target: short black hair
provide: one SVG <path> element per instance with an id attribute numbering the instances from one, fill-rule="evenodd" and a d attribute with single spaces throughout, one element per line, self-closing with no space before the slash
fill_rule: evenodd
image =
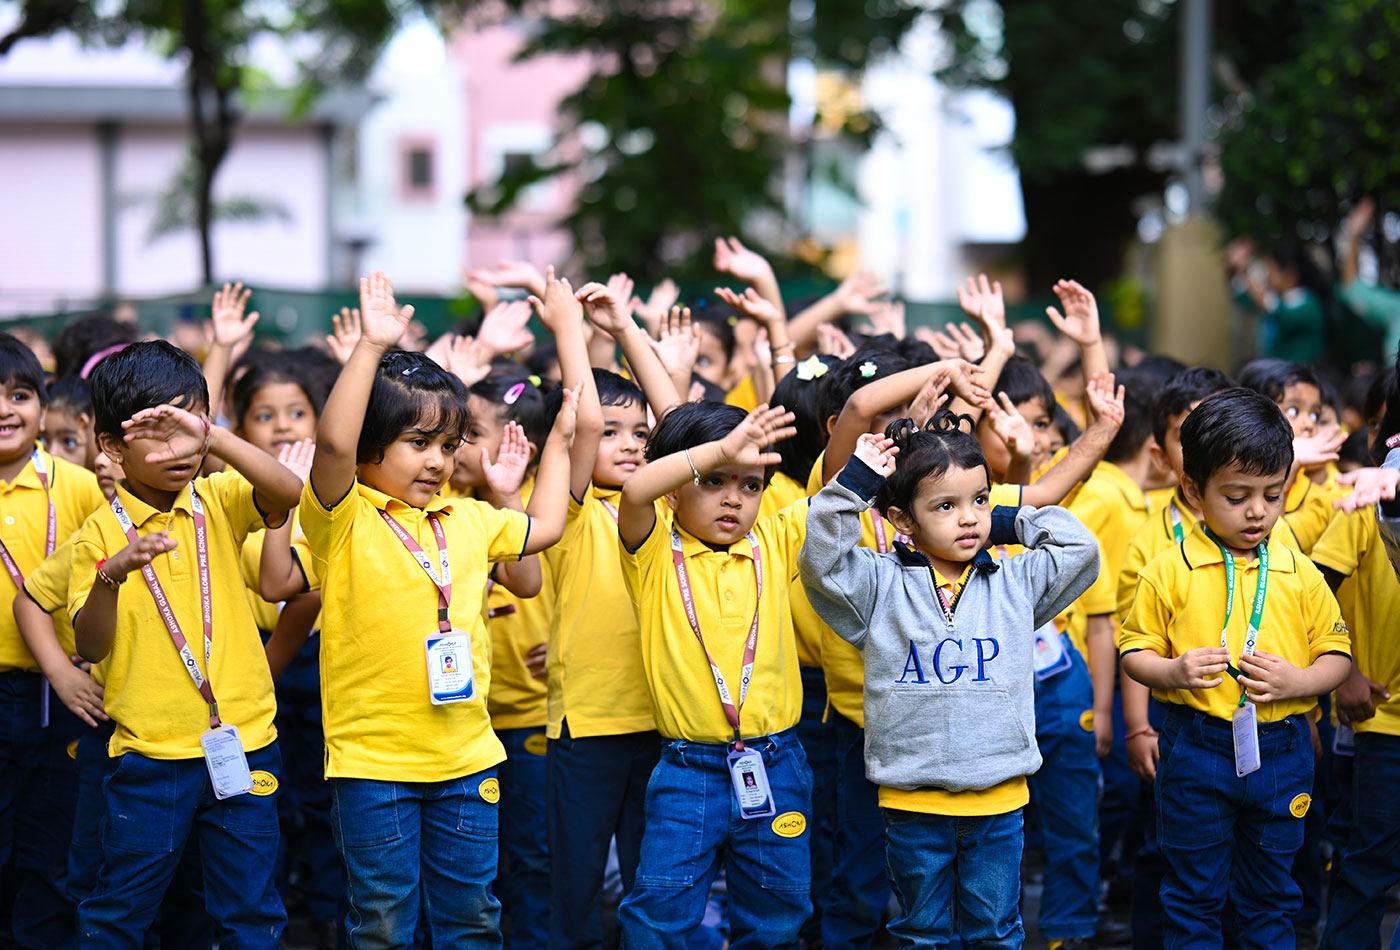
<path id="1" fill-rule="evenodd" d="M 700 401 L 725 402 L 727 394 L 724 388 L 697 373 L 693 372 L 691 379 L 691 387 L 699 385 L 701 389 Z M 688 396 L 689 392 L 680 395 Z"/>
<path id="2" fill-rule="evenodd" d="M 727 307 L 722 310 L 715 305 L 698 311 L 694 315 L 694 325 L 697 330 L 703 329 L 713 334 L 719 339 L 727 360 L 733 360 L 736 344 L 734 328 L 737 323 L 737 318 Z"/>
<path id="3" fill-rule="evenodd" d="M 67 376 L 50 381 L 47 385 L 48 406 L 52 410 L 57 410 L 92 416 L 92 406 L 91 389 L 88 381 L 76 376 Z"/>
<path id="4" fill-rule="evenodd" d="M 557 345 L 551 342 L 542 342 L 535 347 L 525 362 L 525 368 L 532 374 L 543 377 L 548 376 L 550 371 L 558 362 L 558 354 Z M 578 381 L 574 381 L 567 384 L 573 386 Z"/>
<path id="5" fill-rule="evenodd" d="M 8 333 L 0 333 L 0 381 L 14 387 L 23 387 L 31 389 L 35 392 L 41 405 L 46 405 L 49 399 L 42 367 L 33 351 L 16 337 Z"/>
<path id="6" fill-rule="evenodd" d="M 747 413 L 741 408 L 718 402 L 701 401 L 683 403 L 670 410 L 651 432 L 646 446 L 645 455 L 648 462 L 724 438 L 745 420 Z"/>
<path id="7" fill-rule="evenodd" d="M 791 370 L 777 383 L 769 404 L 780 406 L 794 414 L 796 435 L 774 444 L 772 448 L 782 456 L 782 461 L 776 466 L 777 470 L 805 486 L 817 458 L 827 442 L 826 419 L 820 416 L 821 377 L 809 372 Z M 809 358 L 803 365 L 816 366 L 809 361 L 814 360 L 828 371 L 839 361 L 834 357 L 817 355 Z"/>
<path id="8" fill-rule="evenodd" d="M 1287 387 L 1298 384 L 1310 384 L 1322 389 L 1315 374 L 1305 365 L 1286 360 L 1273 358 L 1255 359 L 1244 365 L 1238 375 L 1239 386 L 1264 394 L 1277 403 L 1283 401 Z"/>
<path id="9" fill-rule="evenodd" d="M 122 423 L 144 409 L 171 403 L 192 412 L 209 410 L 208 385 L 199 364 L 186 352 L 163 340 L 134 343 L 101 361 L 90 376 L 95 432 L 121 440 L 123 436 Z"/>
<path id="10" fill-rule="evenodd" d="M 501 418 L 518 424 L 530 442 L 542 449 L 559 408 L 562 404 L 562 397 L 551 408 L 550 391 L 553 387 L 539 378 L 521 373 L 517 371 L 512 373 L 493 373 L 474 384 L 468 389 L 469 394 L 497 407 Z"/>
<path id="11" fill-rule="evenodd" d="M 1362 410 L 1363 420 L 1368 423 L 1372 419 L 1377 417 L 1384 411 L 1388 394 L 1396 382 L 1396 370 L 1392 368 L 1380 373 L 1373 374 L 1362 403 Z"/>
<path id="12" fill-rule="evenodd" d="M 458 377 L 448 372 L 422 353 L 393 348 L 382 357 L 370 394 L 357 449 L 357 461 L 361 464 L 375 464 L 383 459 L 385 450 L 408 428 L 417 428 L 434 435 L 447 433 L 454 441 L 462 442 L 470 422 L 466 388 Z"/>
<path id="13" fill-rule="evenodd" d="M 1369 466 L 1371 462 L 1371 457 L 1368 445 L 1368 433 L 1366 429 L 1358 429 L 1347 436 L 1339 451 L 1339 462 L 1347 462 L 1362 467 Z"/>
<path id="14" fill-rule="evenodd" d="M 304 363 L 304 351 L 282 351 L 261 350 L 249 352 L 240 362 L 243 369 L 232 386 L 233 422 L 236 427 L 241 427 L 257 392 L 266 385 L 288 383 L 300 387 L 318 418 L 328 394 L 324 374 L 317 373 Z"/>
<path id="15" fill-rule="evenodd" d="M 1211 475 L 1233 462 L 1248 474 L 1286 476 L 1294 460 L 1292 427 L 1275 402 L 1266 395 L 1241 387 L 1234 387 L 1209 396 L 1186 417 L 1181 430 L 1184 474 L 1203 491 Z"/>
<path id="16" fill-rule="evenodd" d="M 1400 433 L 1400 348 L 1398 348 L 1394 370 L 1396 374 L 1391 377 L 1387 391 L 1384 410 L 1380 420 L 1376 439 L 1372 447 L 1372 458 L 1376 465 L 1383 464 L 1389 451 L 1388 440 Z"/>
<path id="17" fill-rule="evenodd" d="M 1056 403 L 1053 387 L 1034 363 L 1024 357 L 1012 356 L 1007 361 L 996 382 L 993 395 L 1004 391 L 1014 406 L 1039 398 L 1042 402 L 1047 414 L 1053 414 Z"/>
<path id="18" fill-rule="evenodd" d="M 593 376 L 601 406 L 620 406 L 645 405 L 645 398 L 639 386 L 633 381 L 607 370 L 593 368 Z"/>
<path id="19" fill-rule="evenodd" d="M 820 400 L 820 423 L 825 428 L 828 419 L 834 416 L 838 417 L 850 397 L 863 386 L 911 368 L 909 362 L 901 355 L 887 346 L 867 345 L 858 350 L 854 355 L 830 369 L 824 378 Z"/>
<path id="20" fill-rule="evenodd" d="M 1155 353 L 1146 355 L 1131 368 L 1133 372 L 1141 374 L 1154 381 L 1157 386 L 1165 385 L 1166 382 L 1188 368 L 1184 363 L 1170 356 Z"/>
<path id="21" fill-rule="evenodd" d="M 899 449 L 895 470 L 877 493 L 874 506 L 883 512 L 893 507 L 909 512 L 921 482 L 929 476 L 941 476 L 951 468 L 970 469 L 982 468 L 991 486 L 993 477 L 980 443 L 972 433 L 975 426 L 972 417 L 942 409 L 922 430 L 913 419 L 905 418 L 894 421 L 887 428 L 885 434 Z"/>
<path id="22" fill-rule="evenodd" d="M 109 315 L 100 313 L 81 316 L 68 323 L 55 337 L 52 346 L 55 358 L 56 376 L 78 375 L 90 357 L 113 346 L 135 342 L 140 332 L 134 325 L 116 320 Z"/>
<path id="23" fill-rule="evenodd" d="M 1166 432 L 1170 424 L 1171 417 L 1188 413 L 1193 403 L 1198 403 L 1214 393 L 1236 386 L 1235 382 L 1222 371 L 1205 367 L 1190 367 L 1172 376 L 1158 392 L 1151 409 L 1151 423 L 1153 436 L 1159 446 L 1165 447 Z"/>
<path id="24" fill-rule="evenodd" d="M 1117 381 L 1124 389 L 1124 420 L 1105 453 L 1104 459 L 1112 464 L 1131 459 L 1153 435 L 1152 407 L 1156 384 L 1150 376 L 1133 370 L 1118 374 Z"/>

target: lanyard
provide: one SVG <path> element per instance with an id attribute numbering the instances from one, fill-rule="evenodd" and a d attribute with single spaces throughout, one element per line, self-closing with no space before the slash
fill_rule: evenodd
<path id="1" fill-rule="evenodd" d="M 1251 615 L 1241 653 L 1242 656 L 1254 654 L 1262 620 L 1267 588 L 1269 555 L 1267 542 L 1261 542 L 1257 549 L 1259 562 L 1257 568 L 1259 577 Z M 1233 555 L 1218 541 L 1226 569 L 1227 597 L 1225 622 L 1221 634 L 1221 647 L 1228 649 L 1228 632 L 1234 599 L 1236 569 Z M 1242 673 L 1232 664 L 1227 669 L 1237 680 Z M 1239 706 L 1244 706 L 1247 700 L 1247 694 L 1242 690 Z"/>
<path id="2" fill-rule="evenodd" d="M 427 517 L 430 523 L 439 549 L 440 573 L 434 568 L 431 560 L 423 549 L 388 512 L 380 509 L 380 514 L 401 542 L 427 574 L 439 592 L 438 609 L 438 625 L 441 633 L 450 633 L 452 629 L 449 618 L 449 610 L 452 584 L 450 566 L 445 535 L 440 524 L 440 515 L 436 512 L 429 513 Z"/>
<path id="3" fill-rule="evenodd" d="M 619 509 L 606 499 L 600 497 L 597 499 L 609 514 L 616 524 L 619 522 Z"/>
<path id="4" fill-rule="evenodd" d="M 883 554 L 890 550 L 883 517 L 871 508 L 870 514 L 875 535 L 877 552 Z M 895 533 L 896 540 L 908 543 L 909 539 L 901 533 Z"/>
<path id="5" fill-rule="evenodd" d="M 141 573 L 187 670 L 209 708 L 211 730 L 221 726 L 217 703 L 208 678 L 212 645 L 212 600 L 207 535 L 207 521 L 202 503 L 192 483 L 190 489 L 192 511 L 194 520 L 204 642 L 205 672 L 201 672 L 195 657 L 175 616 L 171 605 L 156 575 L 153 565 L 148 563 L 141 567 Z M 110 502 L 111 508 L 130 542 L 136 543 L 139 537 L 131 519 L 115 495 Z"/>
<path id="6" fill-rule="evenodd" d="M 762 576 L 760 547 L 752 531 L 745 536 L 752 548 L 756 583 L 756 604 L 754 616 L 744 649 L 740 694 L 736 704 L 721 670 L 704 645 L 684 557 L 681 538 L 674 528 L 670 531 L 674 564 L 681 596 L 689 623 L 709 662 L 727 720 L 734 730 L 736 749 L 742 752 L 745 748 L 740 729 L 740 713 L 752 679 L 759 625 L 759 609 L 762 593 Z"/>
<path id="7" fill-rule="evenodd" d="M 1174 543 L 1181 544 L 1184 540 L 1183 519 L 1179 508 L 1174 499 L 1169 502 L 1169 512 L 1171 523 Z"/>
<path id="8" fill-rule="evenodd" d="M 33 453 L 32 460 L 37 477 L 46 496 L 47 508 L 47 526 L 44 558 L 52 555 L 56 546 L 56 510 L 52 500 L 46 466 L 40 451 L 36 448 Z M 18 590 L 23 587 L 24 578 L 18 567 L 17 562 L 0 540 L 0 558 Z"/>

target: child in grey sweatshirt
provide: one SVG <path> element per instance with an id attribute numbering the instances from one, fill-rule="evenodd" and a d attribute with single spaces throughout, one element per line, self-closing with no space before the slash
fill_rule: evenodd
<path id="1" fill-rule="evenodd" d="M 878 787 L 886 825 L 888 861 L 901 911 L 889 928 L 904 946 L 944 946 L 953 933 L 952 900 L 958 902 L 958 930 L 965 942 L 984 947 L 1020 947 L 1024 939 L 1019 910 L 1023 807 L 1028 799 L 1026 777 L 1041 765 L 1034 720 L 1034 632 L 1082 594 L 1098 575 L 1098 546 L 1075 517 L 1062 508 L 989 508 L 990 474 L 978 441 L 960 427 L 968 419 L 943 412 L 922 432 L 903 419 L 889 427 L 892 438 L 864 435 L 850 464 L 812 500 L 800 567 L 813 606 L 834 631 L 862 651 L 865 665 L 866 770 Z M 910 543 L 883 555 L 859 546 L 860 514 L 878 497 L 879 506 Z M 985 550 L 988 544 L 1024 544 L 1027 553 L 994 562 Z"/>

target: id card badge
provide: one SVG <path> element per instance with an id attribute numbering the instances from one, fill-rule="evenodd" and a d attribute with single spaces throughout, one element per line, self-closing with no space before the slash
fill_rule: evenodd
<path id="1" fill-rule="evenodd" d="M 470 639 L 470 635 L 455 630 L 449 633 L 436 633 L 426 638 L 426 656 L 431 702 L 435 705 L 472 701 L 476 696 Z"/>
<path id="2" fill-rule="evenodd" d="M 742 818 L 751 819 L 771 816 L 777 814 L 761 753 L 755 749 L 746 749 L 742 751 L 734 750 L 727 755 L 727 762 Z"/>
<path id="3" fill-rule="evenodd" d="M 1246 702 L 1245 706 L 1237 707 L 1232 718 L 1236 771 L 1238 777 L 1243 777 L 1259 769 L 1261 762 L 1258 733 L 1257 707 L 1252 703 Z"/>
<path id="4" fill-rule="evenodd" d="M 1332 747 L 1333 754 L 1345 756 L 1355 756 L 1355 735 L 1353 727 L 1349 724 L 1339 722 L 1335 729 Z"/>
<path id="5" fill-rule="evenodd" d="M 202 733 L 200 741 L 215 797 L 220 800 L 251 792 L 254 785 L 237 727 L 228 723 Z"/>
<path id="6" fill-rule="evenodd" d="M 1073 659 L 1065 648 L 1061 635 L 1052 622 L 1043 626 L 1035 632 L 1033 667 L 1036 681 L 1042 681 L 1071 668 Z"/>

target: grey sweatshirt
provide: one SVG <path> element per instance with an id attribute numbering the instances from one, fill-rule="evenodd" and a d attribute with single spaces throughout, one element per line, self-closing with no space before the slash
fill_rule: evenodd
<path id="1" fill-rule="evenodd" d="M 1376 506 L 1376 514 L 1382 539 L 1396 576 L 1400 579 L 1400 497 L 1395 500 L 1381 503 Z M 1389 451 L 1383 466 L 1389 469 L 1400 469 L 1400 446 Z"/>
<path id="2" fill-rule="evenodd" d="M 834 631 L 862 651 L 864 662 L 865 761 L 868 779 L 878 785 L 908 790 L 931 786 L 952 791 L 988 788 L 1014 777 L 1034 773 L 1042 762 L 1035 736 L 1033 662 L 1035 629 L 1055 617 L 1095 581 L 1099 568 L 1098 543 L 1074 515 L 1061 507 L 994 509 L 990 543 L 1026 545 L 1026 554 L 996 562 L 983 550 L 949 617 L 940 606 L 932 567 L 924 555 L 902 544 L 884 555 L 860 546 L 861 515 L 885 480 L 856 457 L 811 502 L 799 564 L 813 607 Z"/>

